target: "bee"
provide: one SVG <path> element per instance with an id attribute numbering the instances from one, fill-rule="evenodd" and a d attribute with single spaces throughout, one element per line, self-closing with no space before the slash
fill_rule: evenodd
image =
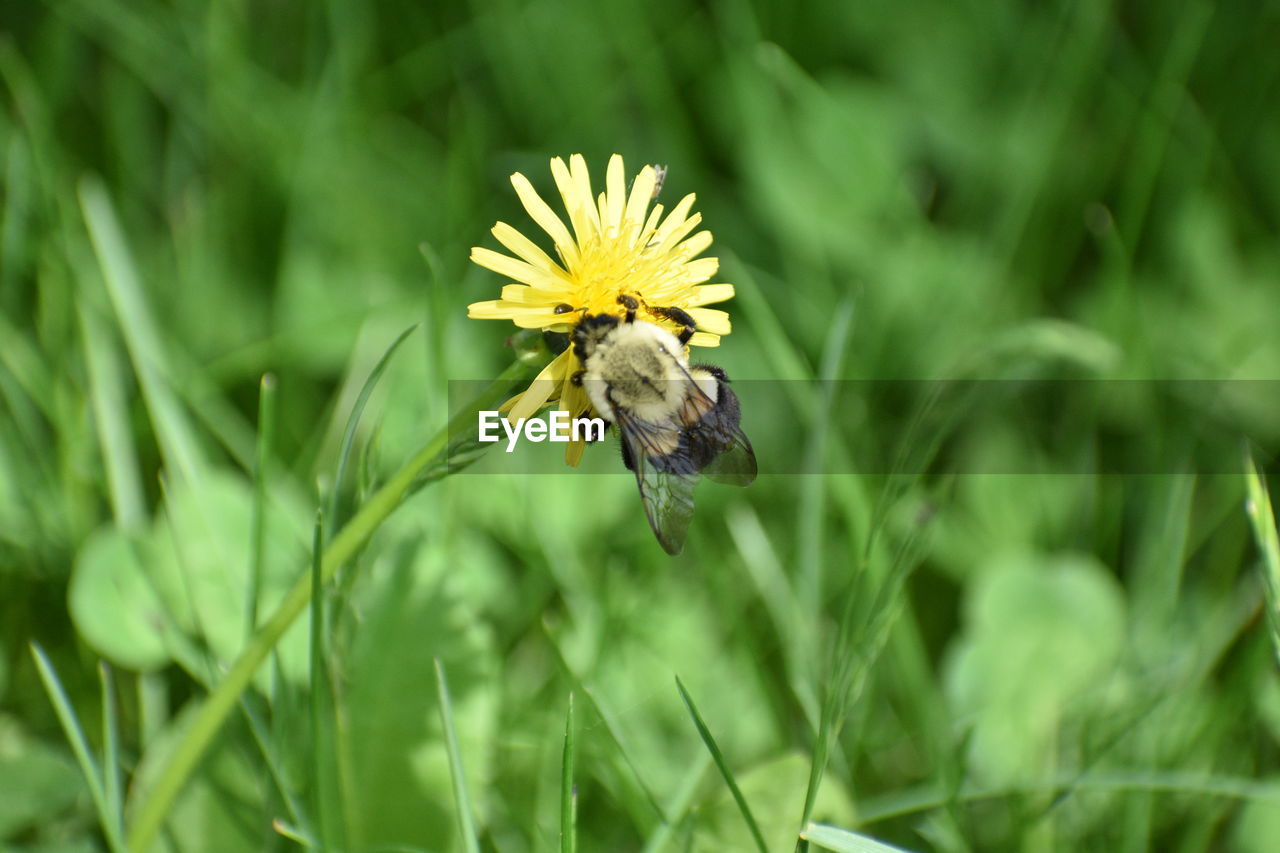
<path id="1" fill-rule="evenodd" d="M 598 416 L 617 425 L 625 466 L 634 472 L 647 519 L 663 549 L 674 556 L 682 550 L 693 511 L 693 490 L 700 477 L 744 487 L 756 478 L 757 465 L 752 446 L 740 426 L 740 405 L 724 371 L 717 366 L 688 363 L 684 349 L 697 327 L 691 316 L 682 309 L 644 306 L 649 315 L 673 322 L 682 327 L 678 335 L 636 316 L 640 301 L 624 294 L 617 301 L 626 308 L 623 317 L 612 314 L 584 314 L 573 327 L 570 339 L 583 368 L 570 379 L 584 388 Z"/>

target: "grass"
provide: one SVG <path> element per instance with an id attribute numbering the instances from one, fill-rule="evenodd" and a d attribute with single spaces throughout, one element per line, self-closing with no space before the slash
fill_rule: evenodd
<path id="1" fill-rule="evenodd" d="M 0 11 L 0 850 L 105 850 L 819 850 L 1265 849 L 1280 830 L 1277 536 L 1268 493 L 1278 442 L 1280 157 L 1274 2 L 1228 13 L 1209 4 L 840 5 L 531 2 L 433 8 L 390 3 L 293 5 L 246 20 L 236 6 L 72 1 Z M 763 475 L 746 491 L 702 483 L 686 552 L 673 561 L 655 543 L 613 447 L 590 448 L 582 473 L 537 456 L 522 475 L 472 441 L 475 408 L 494 408 L 544 357 L 508 325 L 466 320 L 466 304 L 496 297 L 503 281 L 466 261 L 496 220 L 528 226 L 506 176 L 519 170 L 547 191 L 549 156 L 583 152 L 598 179 L 610 153 L 669 166 L 664 202 L 694 191 L 728 282 L 734 331 L 708 359 L 733 376 Z"/>
<path id="2" fill-rule="evenodd" d="M 437 658 L 435 664 L 441 721 L 446 744 L 458 818 L 464 849 L 470 853 L 475 853 L 480 849 L 464 770 L 453 722 L 451 705 L 444 668 Z"/>

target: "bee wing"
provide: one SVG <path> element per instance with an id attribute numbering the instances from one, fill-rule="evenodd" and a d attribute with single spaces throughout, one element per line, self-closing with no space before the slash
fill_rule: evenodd
<path id="1" fill-rule="evenodd" d="M 679 440 L 679 430 L 672 424 L 655 424 L 636 417 L 623 408 L 614 406 L 615 418 L 632 463 L 645 513 L 656 537 L 666 552 L 672 555 L 678 554 L 682 549 L 693 513 L 693 491 L 698 478 L 696 469 L 681 470 L 670 463 L 667 455 Z"/>
<path id="2" fill-rule="evenodd" d="M 753 449 L 748 439 L 739 428 L 729 439 L 729 445 L 700 472 L 713 481 L 724 484 L 745 487 L 755 480 L 757 475 L 757 464 Z"/>
<path id="3" fill-rule="evenodd" d="M 740 402 L 726 382 L 719 382 L 717 393 L 718 400 L 713 402 L 686 371 L 685 375 L 689 378 L 689 390 L 682 416 L 689 427 L 687 440 L 697 458 L 706 460 L 698 470 L 714 482 L 744 487 L 753 482 L 757 475 L 757 462 L 752 446 L 740 426 Z"/>

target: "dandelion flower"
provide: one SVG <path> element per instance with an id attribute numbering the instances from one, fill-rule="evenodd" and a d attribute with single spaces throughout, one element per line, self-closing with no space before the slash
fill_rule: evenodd
<path id="1" fill-rule="evenodd" d="M 571 231 L 520 172 L 510 179 L 529 216 L 552 238 L 554 258 L 512 226 L 499 221 L 491 232 L 515 257 L 480 247 L 472 248 L 471 261 L 508 278 L 500 299 L 470 304 L 469 318 L 510 320 L 520 327 L 567 333 L 583 314 L 626 313 L 618 297 L 631 295 L 641 303 L 639 318 L 678 331 L 671 320 L 646 312 L 646 308 L 678 307 L 686 311 L 698 325 L 689 345 L 713 347 L 732 330 L 727 312 L 704 307 L 733 297 L 733 284 L 705 284 L 718 271 L 718 258 L 697 257 L 712 244 L 710 231 L 696 231 L 702 215 L 691 212 L 695 197 L 687 194 L 665 217 L 662 204 L 652 204 L 659 177 L 655 167 L 644 166 L 627 192 L 622 156 L 614 155 L 607 166 L 605 191 L 594 197 L 585 160 L 581 155 L 551 159 L 551 170 L 568 216 Z M 593 410 L 584 390 L 568 381 L 582 367 L 571 346 L 549 363 L 525 390 L 502 406 L 512 420 L 529 417 L 553 401 L 572 418 L 590 416 Z M 576 466 L 585 446 L 579 441 L 568 444 L 565 461 Z"/>

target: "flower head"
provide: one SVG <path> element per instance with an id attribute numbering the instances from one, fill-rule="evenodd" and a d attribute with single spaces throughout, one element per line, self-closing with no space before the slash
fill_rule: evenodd
<path id="1" fill-rule="evenodd" d="M 551 160 L 551 171 L 569 217 L 571 231 L 520 172 L 511 176 L 512 183 L 529 216 L 553 239 L 555 259 L 513 227 L 499 221 L 491 232 L 515 257 L 480 247 L 472 248 L 471 261 L 509 278 L 500 299 L 470 304 L 468 317 L 510 320 L 519 326 L 567 333 L 583 314 L 626 313 L 618 297 L 631 296 L 642 305 L 638 318 L 674 329 L 672 321 L 645 309 L 674 307 L 684 309 L 698 325 L 690 345 L 718 346 L 720 337 L 732 330 L 727 312 L 703 307 L 732 298 L 735 289 L 728 283 L 704 284 L 719 270 L 717 258 L 697 258 L 712 242 L 710 231 L 696 231 L 702 216 L 691 211 L 695 196 L 687 195 L 664 217 L 663 205 L 652 205 L 659 175 L 653 166 L 644 166 L 627 191 L 622 157 L 615 154 L 607 166 L 605 191 L 593 198 L 588 170 L 582 155 L 572 155 L 568 167 L 560 157 Z M 552 401 L 572 417 L 590 416 L 592 407 L 583 389 L 569 381 L 581 366 L 571 346 L 546 366 L 526 390 L 504 404 L 510 419 L 527 418 Z M 565 461 L 576 465 L 583 451 L 582 442 L 570 442 Z"/>

